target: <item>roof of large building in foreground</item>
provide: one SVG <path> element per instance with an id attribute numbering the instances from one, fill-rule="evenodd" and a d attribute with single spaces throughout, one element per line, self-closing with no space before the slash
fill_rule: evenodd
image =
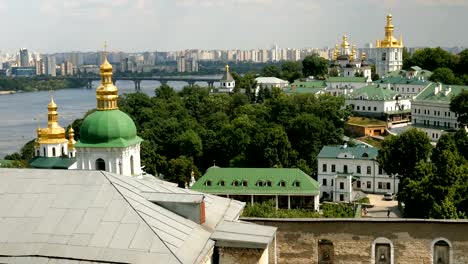
<path id="1" fill-rule="evenodd" d="M 450 103 L 451 98 L 459 94 L 464 91 L 468 91 L 468 86 L 450 85 L 446 85 L 433 83 L 426 88 L 418 95 L 412 101 L 427 101 L 445 103 Z"/>
<path id="2" fill-rule="evenodd" d="M 249 195 L 253 194 L 260 195 L 315 195 L 319 194 L 319 183 L 301 170 L 296 168 L 225 168 L 213 167 L 208 169 L 206 173 L 193 185 L 192 189 L 206 193 L 240 195 Z"/>
<path id="3" fill-rule="evenodd" d="M 338 145 L 336 146 L 324 146 L 319 153 L 318 158 L 339 158 L 360 159 L 371 160 L 376 158 L 378 154 L 378 148 L 369 147 L 364 145 L 353 146 L 353 147 L 342 145 Z"/>
<path id="4" fill-rule="evenodd" d="M 367 100 L 381 101 L 394 100 L 399 93 L 391 89 L 384 85 L 368 85 L 354 91 L 348 95 L 345 96 L 346 99 Z"/>
<path id="5" fill-rule="evenodd" d="M 254 247 L 266 247 L 277 229 L 270 227 L 252 226 L 246 229 L 245 224 L 237 221 L 244 204 L 236 201 L 179 188 L 172 184 L 151 177 L 140 179 L 96 171 L 17 169 L 0 169 L 0 263 L 115 263 L 200 263 L 210 255 L 215 243 L 244 243 Z M 183 216 L 167 205 L 168 201 L 183 202 L 198 200 L 206 201 L 206 222 L 200 224 Z M 231 226 L 228 231 L 224 226 Z"/>

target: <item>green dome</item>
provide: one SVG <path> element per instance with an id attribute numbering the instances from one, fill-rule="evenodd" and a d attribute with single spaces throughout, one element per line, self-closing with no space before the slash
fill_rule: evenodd
<path id="1" fill-rule="evenodd" d="M 97 111 L 86 117 L 81 126 L 80 131 L 80 140 L 75 145 L 75 147 L 124 147 L 138 143 L 143 140 L 137 136 L 136 127 L 132 119 L 125 113 L 119 110 L 111 110 L 107 111 Z"/>

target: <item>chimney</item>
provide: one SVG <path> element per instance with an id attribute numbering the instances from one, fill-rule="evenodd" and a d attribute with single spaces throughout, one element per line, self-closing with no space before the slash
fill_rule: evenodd
<path id="1" fill-rule="evenodd" d="M 440 91 L 441 93 L 442 88 L 442 84 L 440 83 L 439 82 L 435 89 L 434 94 L 435 95 L 437 95 Z"/>
<path id="2" fill-rule="evenodd" d="M 444 92 L 444 94 L 446 97 L 449 93 L 450 95 L 451 89 L 450 85 Z"/>
<path id="3" fill-rule="evenodd" d="M 204 224 L 206 220 L 205 203 L 204 194 L 178 193 L 167 193 L 147 192 L 143 192 L 144 197 L 149 201 L 153 203 L 157 204 L 164 208 L 192 221 L 199 224 Z"/>

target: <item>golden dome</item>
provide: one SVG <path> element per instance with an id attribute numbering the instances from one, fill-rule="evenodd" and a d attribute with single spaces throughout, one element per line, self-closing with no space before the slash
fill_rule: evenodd
<path id="1" fill-rule="evenodd" d="M 70 150 L 74 149 L 74 145 L 76 142 L 74 138 L 74 131 L 72 127 L 70 125 L 70 127 L 68 131 L 68 150 Z"/>
<path id="2" fill-rule="evenodd" d="M 118 109 L 117 103 L 118 97 L 118 91 L 117 87 L 113 84 L 112 79 L 112 65 L 108 61 L 105 54 L 104 61 L 100 67 L 101 83 L 96 90 L 97 105 L 97 109 L 100 111 L 109 110 L 113 110 Z"/>
<path id="3" fill-rule="evenodd" d="M 394 26 L 392 23 L 392 15 L 388 13 L 387 18 L 387 23 L 385 27 L 385 38 L 382 40 L 377 40 L 376 45 L 377 48 L 386 48 L 390 47 L 401 48 L 403 47 L 403 43 L 402 36 L 398 41 L 394 36 Z"/>
<path id="4" fill-rule="evenodd" d="M 342 39 L 342 42 L 341 47 L 346 49 L 350 47 L 350 45 L 347 38 L 347 35 L 345 34 Z"/>
<path id="5" fill-rule="evenodd" d="M 60 126 L 58 122 L 57 104 L 54 101 L 53 97 L 51 97 L 51 101 L 48 105 L 48 126 L 45 128 L 37 128 L 37 137 L 35 145 L 37 146 L 40 144 L 54 144 L 67 142 L 67 139 L 65 137 L 65 129 Z"/>

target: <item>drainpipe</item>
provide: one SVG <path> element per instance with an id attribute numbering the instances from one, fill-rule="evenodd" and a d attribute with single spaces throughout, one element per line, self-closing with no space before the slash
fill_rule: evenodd
<path id="1" fill-rule="evenodd" d="M 375 161 L 373 161 L 373 174 L 372 172 L 373 178 L 373 192 L 375 195 Z"/>

